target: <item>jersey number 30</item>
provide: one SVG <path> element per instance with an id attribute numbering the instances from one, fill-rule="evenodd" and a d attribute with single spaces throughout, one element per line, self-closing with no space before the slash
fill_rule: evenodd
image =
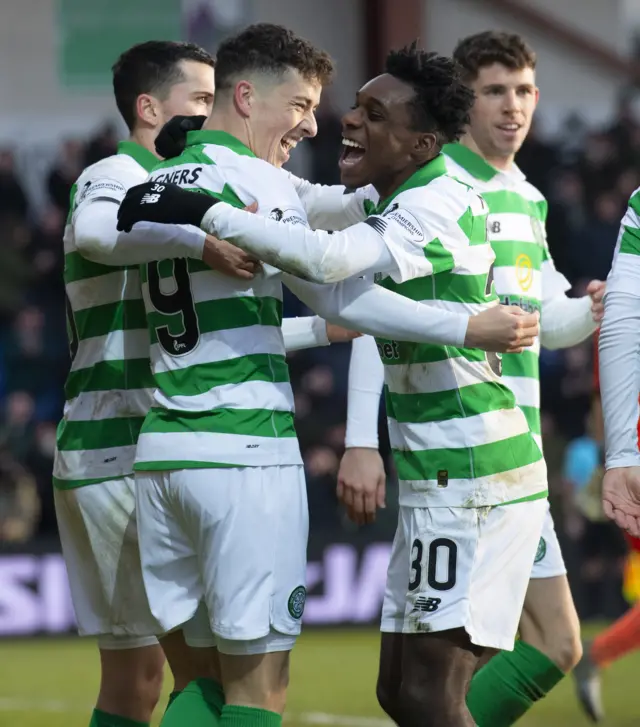
<path id="1" fill-rule="evenodd" d="M 411 555 L 411 569 L 409 587 L 409 591 L 416 591 L 420 586 L 423 579 L 423 571 L 426 571 L 426 581 L 429 588 L 439 591 L 446 591 L 452 589 L 456 583 L 457 557 L 457 546 L 455 542 L 447 538 L 436 538 L 429 544 L 426 563 L 424 559 L 425 550 L 422 539 L 415 539 L 412 544 Z M 438 572 L 438 558 L 446 558 L 446 580 L 440 580 Z"/>
<path id="2" fill-rule="evenodd" d="M 188 269 L 188 261 L 184 258 L 173 259 L 173 290 L 169 293 L 162 291 L 160 283 L 161 279 L 158 261 L 147 265 L 148 292 L 151 303 L 160 314 L 173 317 L 180 315 L 180 323 L 176 325 L 162 324 L 155 327 L 156 336 L 160 345 L 166 353 L 172 356 L 183 356 L 194 350 L 199 342 L 200 334 L 196 310 L 192 292 Z"/>

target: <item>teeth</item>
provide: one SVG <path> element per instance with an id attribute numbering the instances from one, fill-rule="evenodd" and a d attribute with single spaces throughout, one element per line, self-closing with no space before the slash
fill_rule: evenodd
<path id="1" fill-rule="evenodd" d="M 502 125 L 500 128 L 508 130 L 512 130 L 514 131 L 518 129 L 520 127 L 516 124 L 505 124 L 507 125 Z"/>
<path id="2" fill-rule="evenodd" d="M 346 146 L 358 149 L 364 150 L 364 147 L 360 144 L 350 139 L 343 138 L 342 140 L 342 144 Z"/>

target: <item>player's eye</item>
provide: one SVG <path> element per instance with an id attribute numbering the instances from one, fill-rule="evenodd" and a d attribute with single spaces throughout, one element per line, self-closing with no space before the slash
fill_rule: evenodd
<path id="1" fill-rule="evenodd" d="M 380 121 L 384 119 L 383 115 L 377 111 L 373 110 L 369 110 L 367 114 L 369 120 L 376 122 L 376 121 Z"/>

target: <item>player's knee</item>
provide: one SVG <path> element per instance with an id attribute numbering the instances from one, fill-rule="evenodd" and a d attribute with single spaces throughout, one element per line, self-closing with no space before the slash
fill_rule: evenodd
<path id="1" fill-rule="evenodd" d="M 403 680 L 397 700 L 397 717 L 393 718 L 404 727 L 439 727 L 453 723 L 466 711 L 464 693 L 456 694 L 443 683 L 428 685 L 411 680 Z"/>
<path id="2" fill-rule="evenodd" d="M 583 651 L 579 632 L 571 629 L 562 634 L 558 634 L 552 639 L 545 640 L 543 646 L 542 651 L 559 669 L 565 673 L 570 672 L 577 664 L 581 659 Z"/>
<path id="3" fill-rule="evenodd" d="M 398 708 L 397 695 L 385 681 L 379 678 L 376 687 L 376 694 L 379 705 L 388 716 L 397 723 L 399 722 L 399 713 Z"/>
<path id="4" fill-rule="evenodd" d="M 579 624 L 565 618 L 562 622 L 558 622 L 551 628 L 528 629 L 520 635 L 524 641 L 542 653 L 558 667 L 564 673 L 570 672 L 580 660 L 583 652 L 580 634 Z"/>
<path id="5" fill-rule="evenodd" d="M 118 710 L 123 710 L 128 713 L 151 713 L 159 700 L 163 683 L 164 656 L 160 647 L 158 645 L 151 647 L 118 651 L 101 650 L 102 675 L 99 702 L 107 707 L 104 711 L 120 713 Z M 117 705 L 118 711 L 111 709 L 110 705 Z"/>

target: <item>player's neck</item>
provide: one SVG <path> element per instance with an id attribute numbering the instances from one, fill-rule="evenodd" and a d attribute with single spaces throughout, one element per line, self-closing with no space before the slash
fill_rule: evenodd
<path id="1" fill-rule="evenodd" d="M 507 172 L 511 170 L 514 163 L 515 155 L 503 156 L 499 156 L 486 154 L 482 151 L 473 138 L 470 133 L 466 133 L 460 140 L 460 143 L 477 154 L 489 164 L 497 169 L 501 171 Z"/>
<path id="2" fill-rule="evenodd" d="M 152 129 L 135 129 L 130 135 L 129 140 L 143 147 L 156 156 L 160 158 L 155 149 L 155 140 L 157 133 Z"/>
<path id="3" fill-rule="evenodd" d="M 223 109 L 217 110 L 214 108 L 213 112 L 205 123 L 203 130 L 218 131 L 223 131 L 233 136 L 249 148 L 252 148 L 248 132 L 246 126 L 241 118 L 233 111 L 229 112 Z"/>

